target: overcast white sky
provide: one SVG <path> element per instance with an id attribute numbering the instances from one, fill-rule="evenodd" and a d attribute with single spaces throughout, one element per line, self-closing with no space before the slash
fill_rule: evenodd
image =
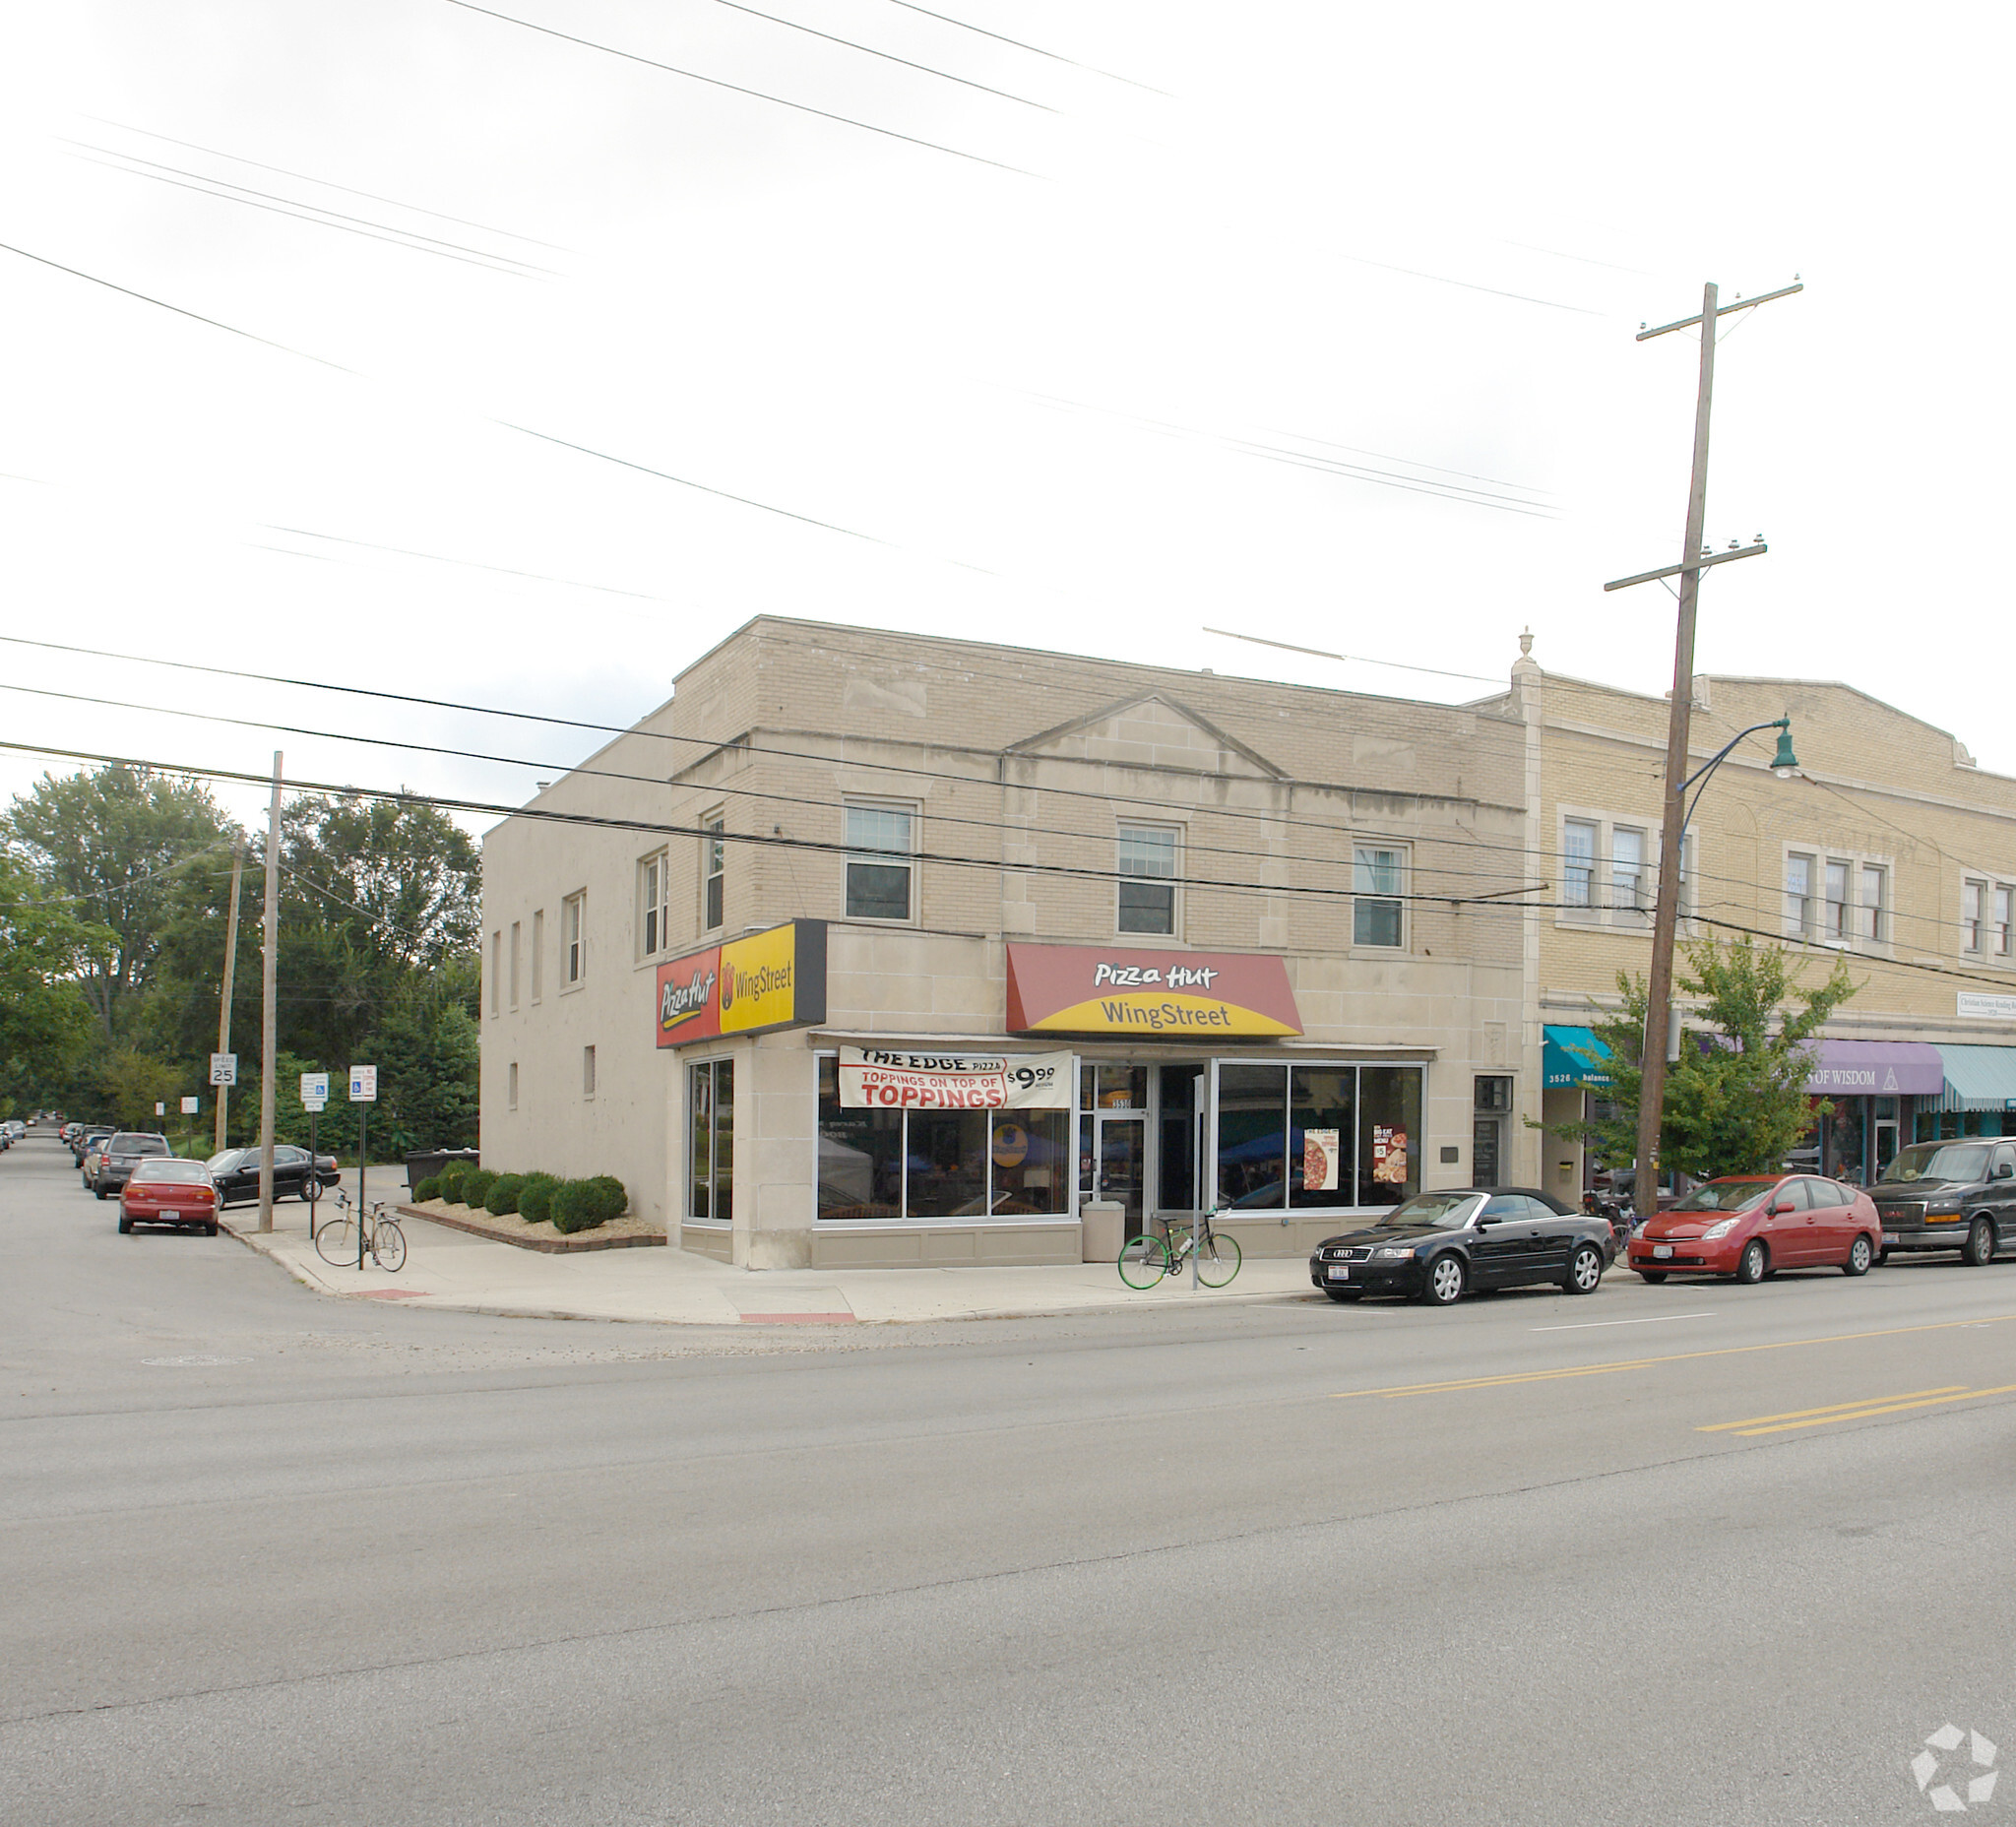
<path id="1" fill-rule="evenodd" d="M 1486 686 L 1277 654 L 1204 635 L 1205 624 L 1501 678 L 1529 622 L 1544 665 L 1656 692 L 1670 681 L 1672 599 L 1657 585 L 1606 598 L 1600 584 L 1678 555 L 1698 348 L 1686 335 L 1636 346 L 1635 328 L 1802 276 L 1807 291 L 1734 320 L 1720 348 L 1708 533 L 1773 544 L 1703 586 L 1702 669 L 1846 679 L 1958 733 L 1987 767 L 2016 773 L 2004 659 L 2011 342 L 1996 326 L 2005 284 L 2007 9 L 1755 5 L 1701 9 L 934 0 L 934 9 L 1054 54 L 1040 56 L 885 0 L 761 0 L 762 10 L 1023 98 L 1005 99 L 703 0 L 496 0 L 500 12 L 1038 174 L 1035 178 L 731 94 L 436 0 L 280 6 L 244 0 L 66 0 L 0 25 L 0 241 L 351 370 L 343 374 L 0 252 L 2 633 L 626 723 L 660 701 L 680 666 L 763 610 L 1443 698 Z M 293 736 L 0 692 L 9 739 L 259 770 L 284 746 L 290 773 L 515 801 L 595 738 L 0 645 L 0 681 L 312 726 Z M 531 429 L 870 536 L 831 533 L 540 441 Z M 480 748 L 551 766 L 490 767 L 337 741 L 339 731 Z M 42 764 L 0 756 L 0 794 L 19 790 Z M 355 219 L 345 229 L 277 213 L 304 205 Z"/>

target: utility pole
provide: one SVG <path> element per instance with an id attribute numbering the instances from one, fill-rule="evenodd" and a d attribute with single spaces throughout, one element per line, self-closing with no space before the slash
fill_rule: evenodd
<path id="1" fill-rule="evenodd" d="M 1700 315 L 1637 334 L 1640 342 L 1698 324 L 1701 344 L 1692 468 L 1680 564 L 1605 585 L 1606 591 L 1676 574 L 1679 579 L 1675 657 L 1665 775 L 1663 827 L 1645 1028 L 1641 1051 L 1641 1086 L 1633 1183 L 1633 1205 L 1641 1215 L 1657 1212 L 1660 1137 L 1669 1047 L 1671 984 L 1685 821 L 1697 598 L 1701 572 L 1716 564 L 1765 551 L 1763 539 L 1712 556 L 1703 545 L 1716 331 L 1718 317 L 1803 290 L 1797 280 L 1790 286 L 1719 307 L 1717 284 L 1706 284 Z"/>
<path id="2" fill-rule="evenodd" d="M 220 1054 L 229 1054 L 236 941 L 238 931 L 240 888 L 244 856 L 243 841 L 234 844 L 225 952 L 222 970 L 218 1049 Z M 226 1126 L 229 1087 L 220 1085 L 216 1088 L 216 1153 L 222 1153 L 226 1147 Z"/>
<path id="3" fill-rule="evenodd" d="M 271 1231 L 273 1225 L 277 1087 L 276 1064 L 277 1031 L 277 990 L 278 890 L 283 753 L 276 750 L 267 841 L 264 922 L 261 1105 L 261 1152 L 258 1231 Z"/>

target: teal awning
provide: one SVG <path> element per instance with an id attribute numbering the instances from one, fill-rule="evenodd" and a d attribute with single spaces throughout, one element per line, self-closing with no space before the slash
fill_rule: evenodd
<path id="1" fill-rule="evenodd" d="M 1607 1049 L 1588 1027 L 1550 1026 L 1544 1028 L 1544 1084 L 1549 1088 L 1570 1086 L 1580 1083 L 1608 1084 L 1607 1075 L 1597 1062 L 1607 1060 Z"/>
<path id="2" fill-rule="evenodd" d="M 1933 1107 L 1944 1110 L 2016 1109 L 2016 1047 L 1937 1043 L 1946 1081 L 1943 1095 Z"/>

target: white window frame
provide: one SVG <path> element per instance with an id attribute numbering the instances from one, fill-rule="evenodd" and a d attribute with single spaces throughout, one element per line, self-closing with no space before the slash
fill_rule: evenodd
<path id="1" fill-rule="evenodd" d="M 1998 882 L 1992 886 L 1988 904 L 1989 914 L 1987 931 L 1993 940 L 1992 956 L 2006 960 L 2012 956 L 2012 908 L 2016 908 L 2016 887 Z"/>
<path id="2" fill-rule="evenodd" d="M 1881 862 L 1858 863 L 1858 895 L 1856 924 L 1858 940 L 1872 946 L 1887 946 L 1891 924 L 1889 899 L 1891 891 L 1892 873 L 1888 865 Z M 1870 899 L 1869 891 L 1872 881 L 1875 887 L 1875 900 Z"/>
<path id="3" fill-rule="evenodd" d="M 1403 954 L 1410 948 L 1411 932 L 1407 899 L 1412 872 L 1411 845 L 1405 841 L 1377 835 L 1354 838 L 1353 850 L 1352 949 Z M 1390 904 L 1395 914 L 1397 937 L 1390 942 L 1359 937 L 1359 912 Z M 1397 885 L 1390 887 L 1362 887 L 1366 872 L 1381 866 L 1367 859 L 1390 855 L 1397 860 Z"/>
<path id="4" fill-rule="evenodd" d="M 1823 943 L 1842 948 L 1852 945 L 1855 936 L 1854 900 L 1857 866 L 1853 859 L 1828 853 L 1821 861 L 1820 937 Z M 1837 899 L 1834 891 L 1838 880 L 1841 893 Z"/>
<path id="5" fill-rule="evenodd" d="M 1574 917 L 1592 919 L 1598 916 L 1597 872 L 1603 834 L 1601 821 L 1589 817 L 1564 815 L 1561 822 L 1560 851 L 1562 870 L 1562 899 L 1565 911 Z M 1570 831 L 1587 834 L 1587 851 L 1572 849 L 1568 841 Z"/>
<path id="6" fill-rule="evenodd" d="M 560 993 L 577 991 L 585 980 L 587 964 L 586 923 L 585 911 L 587 892 L 585 888 L 563 898 L 560 938 Z"/>
<path id="7" fill-rule="evenodd" d="M 703 933 L 723 929 L 725 913 L 725 809 L 718 806 L 704 814 L 700 822 L 703 831 L 700 857 L 699 916 Z"/>
<path id="8" fill-rule="evenodd" d="M 1181 825 L 1131 819 L 1117 823 L 1115 842 L 1115 933 L 1122 937 L 1177 937 L 1181 929 L 1181 884 L 1184 832 Z M 1128 881 L 1166 885 L 1168 896 L 1167 925 L 1160 928 L 1132 927 L 1122 924 L 1122 898 Z M 1129 867 L 1128 843 L 1135 834 L 1168 841 L 1168 873 L 1164 875 Z"/>
<path id="9" fill-rule="evenodd" d="M 1817 852 L 1789 849 L 1784 854 L 1782 871 L 1783 918 L 1786 931 L 1791 935 L 1803 939 L 1812 936 L 1815 919 L 1815 875 L 1821 861 Z M 1793 878 L 1795 863 L 1801 866 L 1802 885 L 1795 901 Z"/>
<path id="10" fill-rule="evenodd" d="M 919 915 L 920 886 L 916 858 L 921 814 L 915 802 L 848 795 L 843 800 L 843 841 L 848 847 L 843 859 L 842 906 L 844 919 L 881 925 L 915 924 Z M 853 913 L 850 887 L 852 871 L 856 864 L 874 867 L 902 867 L 906 872 L 907 888 L 906 911 L 902 916 Z M 850 816 L 855 812 L 895 814 L 907 819 L 907 846 L 904 850 L 854 847 Z"/>
<path id="11" fill-rule="evenodd" d="M 639 859 L 637 867 L 638 900 L 637 930 L 639 960 L 650 960 L 669 951 L 669 850 L 662 849 Z"/>
<path id="12" fill-rule="evenodd" d="M 1652 874 L 1650 832 L 1647 827 L 1620 820 L 1610 824 L 1608 850 L 1609 859 L 1608 902 L 1615 924 L 1642 924 L 1653 911 L 1647 894 L 1648 876 Z M 1626 846 L 1635 846 L 1636 856 L 1628 865 L 1622 852 Z"/>
<path id="13" fill-rule="evenodd" d="M 1984 953 L 1990 884 L 1984 879 L 1967 878 L 1962 882 L 1960 920 L 1961 949 L 1963 954 L 1978 956 Z"/>

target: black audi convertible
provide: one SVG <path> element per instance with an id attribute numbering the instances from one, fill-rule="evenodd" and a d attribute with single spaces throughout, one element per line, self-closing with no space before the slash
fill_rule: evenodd
<path id="1" fill-rule="evenodd" d="M 1337 1302 L 1351 1302 L 1369 1294 L 1405 1296 L 1436 1305 L 1451 1305 L 1473 1291 L 1554 1283 L 1573 1295 L 1594 1292 L 1616 1250 L 1611 1228 L 1605 1219 L 1565 1210 L 1556 1200 L 1535 1189 L 1496 1187 L 1439 1191 L 1418 1194 L 1366 1228 L 1326 1238 L 1311 1252 L 1311 1283 Z"/>

